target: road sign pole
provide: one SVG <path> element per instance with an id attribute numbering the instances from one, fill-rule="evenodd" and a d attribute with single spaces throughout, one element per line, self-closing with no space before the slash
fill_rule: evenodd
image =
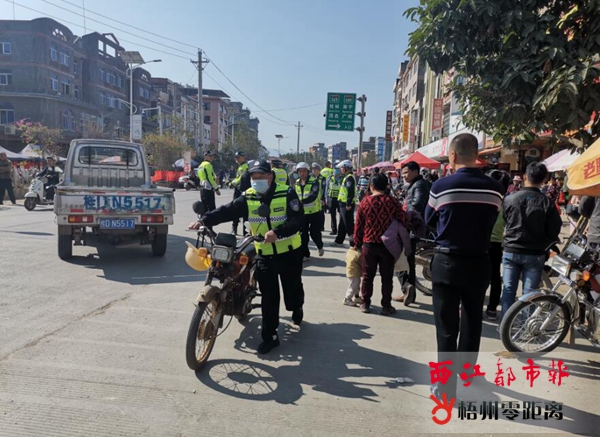
<path id="1" fill-rule="evenodd" d="M 356 128 L 357 131 L 359 131 L 359 142 L 358 151 L 357 164 L 357 168 L 361 168 L 362 151 L 363 141 L 363 136 L 365 128 L 364 127 L 364 119 L 366 115 L 365 108 L 365 104 L 367 100 L 367 96 L 363 94 L 362 96 L 357 99 L 361 104 L 361 111 L 357 114 L 360 118 L 360 127 Z"/>

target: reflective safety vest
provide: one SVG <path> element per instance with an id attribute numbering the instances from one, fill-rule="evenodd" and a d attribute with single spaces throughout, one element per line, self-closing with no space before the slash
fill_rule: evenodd
<path id="1" fill-rule="evenodd" d="M 278 168 L 273 168 L 272 171 L 274 172 L 275 176 L 275 180 L 277 184 L 281 185 L 285 185 L 287 186 L 288 181 L 288 177 L 287 173 L 284 169 Z"/>
<path id="2" fill-rule="evenodd" d="M 251 234 L 254 236 L 260 236 L 264 237 L 269 230 L 273 230 L 287 221 L 287 194 L 289 187 L 277 184 L 269 205 L 270 211 L 268 217 L 261 217 L 258 213 L 258 209 L 261 205 L 257 191 L 252 188 L 247 189 L 245 194 L 248 210 L 248 221 L 250 225 Z M 282 254 L 297 249 L 302 245 L 300 233 L 297 233 L 289 237 L 280 238 L 274 243 L 256 242 L 254 243 L 257 253 L 264 256 Z"/>
<path id="3" fill-rule="evenodd" d="M 236 178 L 232 181 L 232 185 L 236 187 L 239 187 L 241 180 L 242 176 L 245 174 L 249 167 L 247 162 L 241 163 L 238 167 L 236 174 Z"/>
<path id="4" fill-rule="evenodd" d="M 352 174 L 348 174 L 343 178 L 339 193 L 338 200 L 340 203 L 347 204 L 358 203 L 358 191 L 356 185 L 356 180 Z M 355 192 L 354 199 L 348 199 L 348 192 L 346 184 L 348 178 L 352 178 L 355 183 Z"/>
<path id="5" fill-rule="evenodd" d="M 328 197 L 329 197 L 337 199 L 339 195 L 340 189 L 340 180 L 338 177 L 337 179 L 335 175 L 332 175 L 329 179 L 329 186 Z"/>
<path id="6" fill-rule="evenodd" d="M 321 173 L 320 173 L 326 180 L 330 178 L 333 175 L 334 171 L 333 169 L 328 167 L 324 167 L 321 171 Z"/>
<path id="7" fill-rule="evenodd" d="M 198 168 L 197 172 L 199 180 L 200 180 L 202 188 L 210 190 L 218 188 L 217 187 L 216 179 L 213 167 L 211 163 L 207 161 L 203 161 Z"/>
<path id="8" fill-rule="evenodd" d="M 301 185 L 301 181 L 299 178 L 295 185 L 295 190 L 298 196 L 301 203 L 303 203 L 304 209 L 305 215 L 313 214 L 321 211 L 321 189 L 319 186 L 319 194 L 316 200 L 308 204 L 304 204 L 303 200 L 307 198 L 311 195 L 312 191 L 313 183 L 321 183 L 315 179 L 312 175 L 307 181 L 307 183 L 303 186 Z"/>

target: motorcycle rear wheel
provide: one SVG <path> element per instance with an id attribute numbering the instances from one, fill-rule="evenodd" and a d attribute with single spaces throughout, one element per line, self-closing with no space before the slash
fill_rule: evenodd
<path id="1" fill-rule="evenodd" d="M 427 296 L 432 296 L 432 289 L 431 262 L 433 255 L 433 249 L 426 248 L 428 249 L 417 250 L 415 258 L 416 282 L 416 288 L 422 293 Z"/>
<path id="2" fill-rule="evenodd" d="M 550 352 L 562 343 L 570 328 L 571 312 L 570 308 L 566 303 L 562 303 L 559 297 L 551 295 L 543 295 L 528 301 L 518 301 L 514 303 L 503 317 L 500 327 L 501 340 L 507 350 L 513 352 L 542 353 Z M 548 329 L 540 331 L 541 326 L 557 305 L 559 308 Z"/>
<path id="3" fill-rule="evenodd" d="M 215 297 L 211 302 L 207 303 L 202 302 L 198 303 L 193 315 L 188 332 L 186 343 L 186 359 L 188 367 L 194 371 L 199 370 L 206 364 L 216 341 L 222 315 L 222 308 L 219 300 Z"/>

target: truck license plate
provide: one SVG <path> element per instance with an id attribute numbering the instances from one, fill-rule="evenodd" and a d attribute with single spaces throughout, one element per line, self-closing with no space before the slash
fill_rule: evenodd
<path id="1" fill-rule="evenodd" d="M 100 219 L 100 229 L 135 229 L 135 219 L 113 219 L 107 218 L 109 219 Z"/>

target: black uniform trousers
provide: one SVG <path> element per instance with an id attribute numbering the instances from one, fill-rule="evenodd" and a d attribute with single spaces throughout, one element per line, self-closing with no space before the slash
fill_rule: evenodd
<path id="1" fill-rule="evenodd" d="M 354 212 L 355 206 L 354 204 L 348 212 L 346 209 L 346 203 L 339 203 L 340 221 L 338 228 L 337 238 L 336 236 L 335 242 L 339 244 L 343 244 L 347 234 L 352 240 L 354 231 Z"/>
<path id="2" fill-rule="evenodd" d="M 333 233 L 337 234 L 338 227 L 337 222 L 337 216 L 339 207 L 339 203 L 337 198 L 332 198 L 331 201 L 331 206 L 329 210 L 331 217 L 331 229 Z"/>
<path id="3" fill-rule="evenodd" d="M 500 302 L 503 283 L 502 284 L 501 270 L 503 251 L 502 243 L 498 242 L 492 242 L 489 253 L 491 267 L 490 290 L 490 295 L 487 309 L 491 311 L 496 311 Z"/>
<path id="4" fill-rule="evenodd" d="M 448 398 L 456 397 L 457 374 L 463 371 L 463 364 L 469 362 L 473 367 L 476 363 L 480 345 L 482 329 L 482 310 L 486 292 L 490 278 L 490 262 L 487 254 L 468 255 L 453 253 L 435 253 L 432 262 L 432 280 L 433 306 L 439 362 L 452 360 L 452 375 L 445 385 L 440 386 L 440 393 L 446 393 Z"/>
<path id="5" fill-rule="evenodd" d="M 245 237 L 248 233 L 244 225 L 244 223 L 248 221 L 248 215 L 247 210 L 242 218 L 243 234 Z M 241 196 L 242 192 L 236 188 L 234 191 L 233 200 L 234 200 Z M 237 217 L 233 220 L 232 224 L 235 229 L 237 229 L 240 222 L 240 218 Z"/>
<path id="6" fill-rule="evenodd" d="M 216 208 L 215 194 L 214 190 L 201 189 L 200 197 L 202 202 L 205 206 L 206 207 L 206 211 L 209 212 L 215 210 Z"/>
<path id="7" fill-rule="evenodd" d="M 304 301 L 304 293 L 302 281 L 302 260 L 303 254 L 302 247 L 282 254 L 268 256 L 258 256 L 256 275 L 262 297 L 261 309 L 262 313 L 262 340 L 271 342 L 277 334 L 279 323 L 280 293 L 279 283 L 281 279 L 286 310 L 291 311 L 302 308 Z"/>
<path id="8" fill-rule="evenodd" d="M 322 233 L 324 215 L 322 211 L 311 214 L 305 214 L 301 237 L 302 237 L 302 244 L 303 254 L 306 258 L 310 256 L 310 252 L 308 247 L 309 241 L 309 235 L 317 247 L 319 249 L 323 248 Z"/>

